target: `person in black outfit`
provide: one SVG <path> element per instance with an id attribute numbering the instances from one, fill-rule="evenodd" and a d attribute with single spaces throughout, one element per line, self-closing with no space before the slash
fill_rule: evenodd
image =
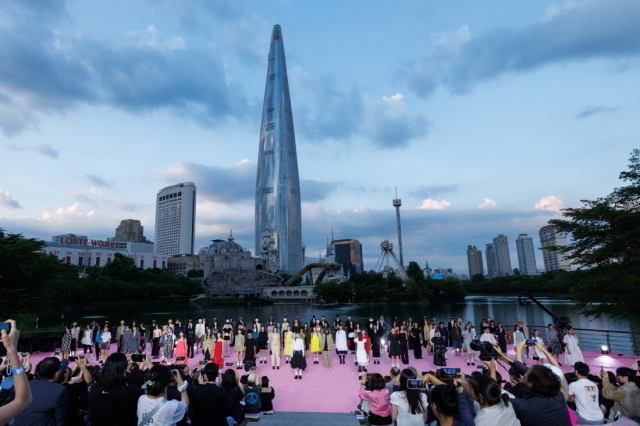
<path id="1" fill-rule="evenodd" d="M 106 360 L 97 382 L 91 385 L 89 396 L 89 418 L 92 426 L 137 426 L 137 407 L 139 397 L 145 393 L 141 388 L 127 385 L 125 378 L 125 373 L 128 363 L 126 356 L 121 353 L 112 353 Z"/>
<path id="2" fill-rule="evenodd" d="M 414 351 L 414 359 L 422 359 L 422 347 L 420 343 L 421 338 L 422 334 L 422 328 L 415 321 L 411 330 L 410 338 L 412 342 L 412 346 Z"/>
<path id="3" fill-rule="evenodd" d="M 506 330 L 503 328 L 501 323 L 498 323 L 498 325 L 496 329 L 495 334 L 496 335 L 498 344 L 502 352 L 505 353 L 507 352 L 507 337 Z"/>
<path id="4" fill-rule="evenodd" d="M 439 322 L 439 327 L 436 329 L 440 332 L 440 336 L 444 338 L 445 342 L 445 347 L 451 347 L 453 343 L 449 343 L 449 334 L 450 336 L 448 329 L 445 327 L 443 322 Z"/>
<path id="5" fill-rule="evenodd" d="M 391 363 L 392 367 L 399 367 L 399 358 L 401 353 L 398 330 L 395 326 L 391 331 L 388 336 L 388 352 L 391 359 Z"/>
<path id="6" fill-rule="evenodd" d="M 217 386 L 215 382 L 218 375 L 218 365 L 213 363 L 209 363 L 203 368 L 201 377 L 204 384 L 196 386 L 190 399 L 190 403 L 192 411 L 190 416 L 192 421 L 191 426 L 227 426 L 227 420 L 228 410 L 226 405 L 227 399 L 227 390 L 221 386 Z"/>
<path id="7" fill-rule="evenodd" d="M 403 324 L 400 330 L 399 334 L 400 354 L 401 360 L 403 364 L 409 364 L 408 351 L 408 332 Z"/>
<path id="8" fill-rule="evenodd" d="M 340 315 L 336 315 L 336 317 L 334 321 L 334 330 L 338 330 L 338 327 L 343 324 L 342 323 L 342 322 L 339 316 Z"/>
<path id="9" fill-rule="evenodd" d="M 232 417 L 235 423 L 241 423 L 244 421 L 245 417 L 243 406 L 241 402 L 244 398 L 244 392 L 238 385 L 238 378 L 236 370 L 232 369 L 228 369 L 221 375 L 221 387 L 227 391 L 227 397 L 225 405 L 227 412 L 227 416 Z"/>
<path id="10" fill-rule="evenodd" d="M 189 358 L 194 358 L 194 346 L 196 343 L 195 327 L 191 319 L 190 319 L 186 328 L 185 337 L 186 335 L 188 350 L 187 348 L 187 353 Z"/>
<path id="11" fill-rule="evenodd" d="M 351 316 L 348 316 L 345 325 L 345 329 L 347 336 L 347 340 L 349 349 L 350 349 L 352 354 L 356 353 L 355 352 L 354 339 L 355 322 L 351 320 Z"/>
<path id="12" fill-rule="evenodd" d="M 452 329 L 456 324 L 456 323 L 453 317 L 450 317 L 447 326 L 447 332 L 449 332 L 445 335 L 441 333 L 443 338 L 444 337 L 445 337 L 447 341 L 447 347 L 453 347 Z"/>
<path id="13" fill-rule="evenodd" d="M 256 349 L 257 339 L 253 339 L 253 332 L 247 332 L 245 339 L 245 353 L 243 362 L 245 370 L 248 371 L 252 367 L 256 366 L 255 357 L 256 359 Z"/>

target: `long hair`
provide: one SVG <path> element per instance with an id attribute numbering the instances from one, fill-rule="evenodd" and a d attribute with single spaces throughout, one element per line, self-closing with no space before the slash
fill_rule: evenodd
<path id="1" fill-rule="evenodd" d="M 438 385 L 433 388 L 430 393 L 430 400 L 437 408 L 438 412 L 448 417 L 454 417 L 458 412 L 458 396 L 455 385 L 452 383 L 447 385 Z"/>
<path id="2" fill-rule="evenodd" d="M 146 384 L 148 394 L 152 396 L 158 396 L 164 393 L 166 388 L 172 380 L 171 370 L 165 365 L 160 364 L 154 366 L 148 371 Z"/>
<path id="3" fill-rule="evenodd" d="M 507 407 L 509 404 L 507 395 L 501 392 L 499 384 L 494 379 L 482 374 L 476 374 L 471 377 L 470 382 L 477 399 L 478 398 L 482 397 L 483 403 L 489 406 L 493 406 L 497 404 L 502 400 Z"/>
<path id="4" fill-rule="evenodd" d="M 114 353 L 109 355 L 104 364 L 101 376 L 101 382 L 103 385 L 108 387 L 125 383 L 125 378 L 124 376 L 128 363 L 126 356 L 121 353 Z"/>
<path id="5" fill-rule="evenodd" d="M 404 391 L 409 407 L 411 414 L 417 414 L 424 413 L 426 408 L 423 404 L 421 395 L 421 391 L 418 389 L 408 389 L 408 380 L 416 379 L 416 374 L 413 370 L 409 369 L 403 369 L 400 374 L 399 389 L 400 391 Z"/>

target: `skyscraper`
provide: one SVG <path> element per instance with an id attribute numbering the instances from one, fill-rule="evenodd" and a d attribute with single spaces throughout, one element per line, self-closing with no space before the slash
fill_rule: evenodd
<path id="1" fill-rule="evenodd" d="M 485 252 L 487 265 L 487 273 L 490 279 L 498 275 L 498 267 L 496 253 L 495 249 L 492 243 L 486 244 L 486 248 Z"/>
<path id="2" fill-rule="evenodd" d="M 346 276 L 347 272 L 351 275 L 355 273 L 359 273 L 363 272 L 363 268 L 362 245 L 357 239 L 344 239 L 340 240 L 332 240 L 335 252 L 335 262 L 342 264 L 343 268 L 342 271 Z"/>
<path id="3" fill-rule="evenodd" d="M 194 254 L 196 188 L 193 182 L 185 182 L 161 189 L 157 195 L 155 241 L 156 253 L 172 256 L 179 254 Z"/>
<path id="4" fill-rule="evenodd" d="M 120 224 L 116 229 L 114 240 L 119 241 L 128 241 L 139 242 L 143 243 L 148 241 L 143 234 L 144 228 L 141 224 L 141 220 L 127 219 L 126 220 L 122 220 Z"/>
<path id="5" fill-rule="evenodd" d="M 534 247 L 532 238 L 526 234 L 520 234 L 516 240 L 516 244 L 519 266 L 519 271 L 521 275 L 537 275 L 537 270 Z"/>
<path id="6" fill-rule="evenodd" d="M 484 275 L 484 271 L 482 257 L 482 252 L 474 246 L 469 245 L 467 251 L 467 255 L 469 271 L 469 278 L 476 274 L 480 274 Z"/>
<path id="7" fill-rule="evenodd" d="M 497 271 L 495 271 L 495 276 L 499 276 L 512 275 L 513 271 L 511 265 L 509 249 L 508 243 L 508 239 L 504 234 L 500 234 L 495 238 L 493 240 L 493 246 L 495 250 L 497 265 Z"/>
<path id="8" fill-rule="evenodd" d="M 257 173 L 255 211 L 255 239 L 256 253 L 262 253 L 263 231 L 268 230 L 272 233 L 279 259 L 280 272 L 294 274 L 302 268 L 301 203 L 295 137 L 282 34 L 280 26 L 274 25 L 268 59 L 268 67 L 260 133 L 260 142 Z"/>
<path id="9" fill-rule="evenodd" d="M 545 249 L 545 247 L 554 246 L 567 246 L 567 236 L 565 232 L 558 232 L 556 225 L 548 225 L 541 228 L 539 232 L 540 240 L 542 248 L 545 270 L 548 271 L 563 269 L 561 270 L 571 271 L 571 265 L 570 261 L 564 258 L 561 254 Z"/>

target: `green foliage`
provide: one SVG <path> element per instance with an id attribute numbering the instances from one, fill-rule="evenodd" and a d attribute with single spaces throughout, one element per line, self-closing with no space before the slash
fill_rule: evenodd
<path id="1" fill-rule="evenodd" d="M 561 270 L 557 271 L 552 271 L 534 276 L 519 275 L 495 277 L 491 279 L 487 279 L 479 274 L 474 275 L 469 281 L 465 281 L 463 285 L 466 291 L 471 293 L 492 294 L 518 294 L 522 291 L 525 290 L 533 294 L 568 294 L 570 290 L 571 282 L 568 278 L 572 273 Z"/>
<path id="2" fill-rule="evenodd" d="M 189 278 L 203 278 L 204 276 L 204 270 L 200 269 L 193 269 L 188 271 L 187 276 Z"/>
<path id="3" fill-rule="evenodd" d="M 464 299 L 467 293 L 460 279 L 453 277 L 448 277 L 444 279 L 429 279 L 429 286 L 433 291 L 433 298 L 441 300 L 457 300 Z"/>
<path id="4" fill-rule="evenodd" d="M 341 303 L 346 303 L 350 301 L 353 296 L 353 285 L 350 281 L 340 282 L 337 280 L 331 280 L 317 284 L 314 289 L 314 293 L 322 298 L 325 302 L 330 303 L 336 302 Z"/>
<path id="5" fill-rule="evenodd" d="M 582 200 L 584 207 L 563 209 L 563 219 L 550 220 L 549 223 L 557 226 L 558 231 L 570 233 L 573 241 L 566 247 L 553 247 L 552 249 L 570 259 L 572 263 L 589 269 L 572 275 L 574 284 L 570 291 L 578 305 L 587 314 L 596 316 L 606 313 L 616 316 L 638 316 L 637 307 L 640 303 L 640 292 L 636 283 L 640 274 L 640 150 L 636 149 L 632 152 L 629 162 L 628 170 L 621 172 L 619 178 L 629 184 L 623 187 L 615 188 L 611 194 L 594 200 Z"/>
<path id="6" fill-rule="evenodd" d="M 119 253 L 115 253 L 113 261 L 102 267 L 81 267 L 65 264 L 54 256 L 37 252 L 46 245 L 43 241 L 25 238 L 19 234 L 7 234 L 0 228 L 0 289 L 4 299 L 12 303 L 0 304 L 0 316 L 4 317 L 41 313 L 57 305 L 79 304 L 140 299 L 151 299 L 174 296 L 188 296 L 202 292 L 202 287 L 197 281 L 173 274 L 169 270 L 156 268 L 144 270 L 136 267 L 133 260 Z M 81 270 L 87 274 L 87 278 L 78 278 Z"/>

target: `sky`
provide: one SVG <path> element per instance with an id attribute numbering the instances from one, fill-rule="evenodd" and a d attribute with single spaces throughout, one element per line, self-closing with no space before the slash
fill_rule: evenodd
<path id="1" fill-rule="evenodd" d="M 401 201 L 404 260 L 467 274 L 466 246 L 482 248 L 500 233 L 509 237 L 513 268 L 518 266 L 515 243 L 518 234 L 530 234 L 539 249 L 539 229 L 564 209 L 607 194 L 616 186 L 640 135 L 640 2 L 633 0 L 596 0 L 559 2 L 384 1 L 90 0 L 4 0 L 0 7 L 0 229 L 50 241 L 53 235 L 76 232 L 97 239 L 111 238 L 122 219 L 141 219 L 147 238 L 154 240 L 155 194 L 165 186 L 192 180 L 198 188 L 196 250 L 232 231 L 237 242 L 254 252 L 254 198 L 260 122 L 271 30 L 281 24 L 287 61 L 301 182 L 303 240 L 310 260 L 324 252 L 327 238 L 357 238 L 363 245 L 366 270 L 375 268 L 384 238 L 396 243 L 395 188 Z M 544 268 L 540 251 L 536 252 L 538 268 Z"/>

